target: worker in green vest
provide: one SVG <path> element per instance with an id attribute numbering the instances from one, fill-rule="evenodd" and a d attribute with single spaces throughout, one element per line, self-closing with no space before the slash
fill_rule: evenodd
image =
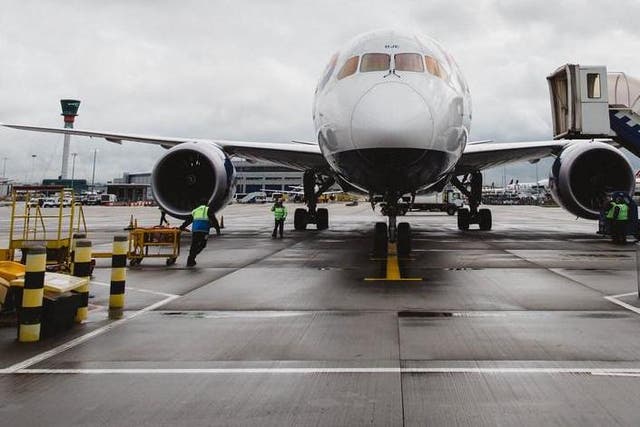
<path id="1" fill-rule="evenodd" d="M 191 267 L 196 265 L 195 258 L 206 246 L 210 228 L 213 226 L 216 230 L 218 235 L 220 235 L 220 228 L 214 214 L 213 210 L 208 207 L 208 200 L 203 200 L 200 205 L 193 210 L 190 217 L 186 219 L 180 227 L 180 229 L 184 231 L 188 225 L 192 224 L 192 240 L 186 266 Z"/>
<path id="2" fill-rule="evenodd" d="M 621 195 L 616 195 L 615 199 L 609 203 L 609 205 L 605 215 L 610 224 L 612 239 L 612 243 L 622 244 L 626 244 L 626 232 L 629 215 L 629 206 Z"/>
<path id="3" fill-rule="evenodd" d="M 287 210 L 283 203 L 283 199 L 278 199 L 272 207 L 271 210 L 274 215 L 275 223 L 272 235 L 272 238 L 276 238 L 278 229 L 280 238 L 283 238 L 283 230 L 284 222 L 286 218 L 287 214 Z"/>

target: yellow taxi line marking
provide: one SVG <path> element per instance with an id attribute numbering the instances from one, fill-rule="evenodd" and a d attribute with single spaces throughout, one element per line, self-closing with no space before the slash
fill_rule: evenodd
<path id="1" fill-rule="evenodd" d="M 399 263 L 399 259 L 397 255 L 397 243 L 389 243 L 388 248 L 386 260 L 386 277 L 382 278 L 364 278 L 365 281 L 421 281 L 423 278 L 402 278 L 400 272 Z M 377 259 L 380 260 L 385 260 L 383 259 Z"/>

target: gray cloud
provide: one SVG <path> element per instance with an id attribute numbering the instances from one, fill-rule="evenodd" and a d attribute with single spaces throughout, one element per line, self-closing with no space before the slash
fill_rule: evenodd
<path id="1" fill-rule="evenodd" d="M 628 0 L 611 7 L 604 2 L 487 1 L 465 2 L 461 0 L 321 2 L 295 1 L 265 2 L 243 1 L 65 1 L 5 0 L 0 18 L 0 100 L 0 121 L 61 126 L 58 99 L 73 96 L 83 100 L 76 127 L 163 135 L 273 141 L 315 138 L 310 113 L 315 82 L 331 54 L 357 33 L 383 27 L 409 28 L 430 35 L 443 43 L 460 64 L 472 90 L 474 109 L 473 138 L 499 141 L 545 139 L 551 136 L 549 104 L 545 76 L 565 62 L 606 64 L 612 69 L 640 75 L 640 62 L 636 54 L 639 38 L 634 18 L 640 11 L 639 3 Z M 62 137 L 0 129 L 0 157 L 9 157 L 8 174 L 16 179 L 54 177 L 59 174 Z M 163 149 L 135 144 L 115 145 L 103 141 L 74 138 L 72 151 L 77 152 L 76 177 L 90 179 L 93 149 L 99 149 L 97 176 L 102 182 L 126 171 L 148 171 Z M 535 172 L 532 165 L 509 167 L 509 174 L 529 181 Z M 490 178 L 503 175 L 501 171 L 486 173 Z M 30 155 L 37 154 L 35 166 Z M 541 176 L 547 167 L 540 166 Z"/>

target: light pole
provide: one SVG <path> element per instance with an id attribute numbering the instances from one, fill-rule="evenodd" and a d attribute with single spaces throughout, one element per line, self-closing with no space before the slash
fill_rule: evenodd
<path id="1" fill-rule="evenodd" d="M 72 157 L 72 166 L 71 185 L 72 193 L 75 193 L 74 188 L 74 183 L 75 165 L 75 161 L 78 154 L 78 153 L 73 152 L 75 153 L 71 153 Z"/>
<path id="2" fill-rule="evenodd" d="M 536 161 L 535 165 L 536 175 L 536 194 L 538 197 L 536 198 L 539 198 L 539 193 L 540 193 L 539 189 L 539 185 L 538 168 L 538 162 L 540 161 Z M 538 200 L 537 200 L 538 202 L 540 201 Z"/>
<path id="3" fill-rule="evenodd" d="M 97 149 L 94 149 L 93 161 L 92 174 L 92 178 L 91 185 L 92 191 L 96 192 L 95 191 L 95 185 L 94 187 L 95 179 L 95 175 L 96 161 Z"/>
<path id="4" fill-rule="evenodd" d="M 31 155 L 32 159 L 32 171 L 31 178 L 35 180 L 35 173 L 36 167 L 35 169 L 37 155 L 35 154 L 33 154 Z"/>

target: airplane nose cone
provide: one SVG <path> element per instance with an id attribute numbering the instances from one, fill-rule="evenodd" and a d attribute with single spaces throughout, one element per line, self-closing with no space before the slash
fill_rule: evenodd
<path id="1" fill-rule="evenodd" d="M 381 148 L 428 148 L 433 136 L 433 119 L 426 101 L 420 94 L 408 85 L 396 82 L 378 84 L 365 93 L 356 105 L 353 111 L 351 125 L 351 133 L 352 141 L 356 149 Z"/>

